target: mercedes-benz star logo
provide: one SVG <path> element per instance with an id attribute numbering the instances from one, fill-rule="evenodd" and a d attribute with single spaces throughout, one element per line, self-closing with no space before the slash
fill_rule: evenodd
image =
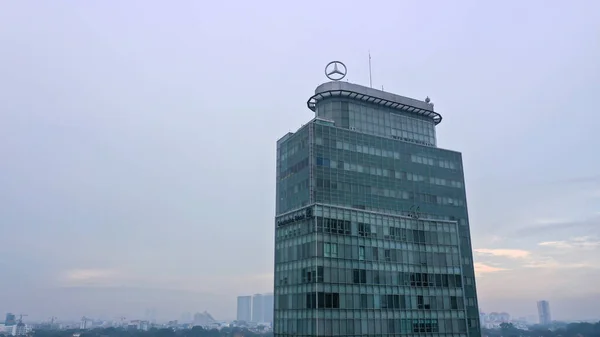
<path id="1" fill-rule="evenodd" d="M 333 61 L 329 63 L 328 63 L 326 67 L 325 68 L 325 73 L 326 75 L 329 79 L 334 81 L 338 81 L 342 79 L 346 76 L 347 70 L 346 66 L 342 62 L 338 61 Z"/>

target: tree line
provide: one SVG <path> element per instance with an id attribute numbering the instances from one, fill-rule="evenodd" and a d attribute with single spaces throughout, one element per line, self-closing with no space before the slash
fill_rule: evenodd
<path id="1" fill-rule="evenodd" d="M 511 323 L 502 323 L 499 329 L 482 329 L 482 335 L 489 337 L 600 337 L 600 322 L 595 323 L 573 323 L 567 324 L 551 329 L 540 326 L 533 326 L 528 330 L 524 330 L 517 328 Z"/>
<path id="2" fill-rule="evenodd" d="M 234 328 L 227 327 L 220 330 L 214 329 L 205 329 L 199 326 L 196 326 L 190 329 L 174 330 L 170 328 L 152 328 L 147 331 L 111 327 L 109 328 L 99 328 L 83 331 L 77 329 L 67 330 L 55 330 L 37 329 L 33 332 L 32 337 L 72 337 L 75 333 L 80 333 L 80 337 L 273 337 L 272 332 L 264 333 L 259 333 L 248 330 L 244 328 L 232 327 Z M 540 326 L 534 326 L 527 330 L 520 329 L 509 323 L 502 323 L 498 329 L 482 329 L 482 336 L 487 337 L 600 337 L 600 322 L 595 323 L 575 323 L 567 324 L 551 329 Z M 0 337 L 11 337 L 1 334 Z"/>
<path id="3" fill-rule="evenodd" d="M 195 326 L 190 329 L 174 330 L 170 328 L 152 328 L 147 331 L 113 327 L 105 328 L 99 328 L 82 331 L 78 329 L 62 330 L 37 329 L 32 333 L 32 337 L 73 337 L 73 334 L 80 333 L 80 337 L 273 337 L 272 333 L 258 333 L 242 328 L 231 328 L 227 327 L 220 330 L 214 329 L 205 329 L 199 326 Z M 1 334 L 0 337 L 10 337 Z"/>

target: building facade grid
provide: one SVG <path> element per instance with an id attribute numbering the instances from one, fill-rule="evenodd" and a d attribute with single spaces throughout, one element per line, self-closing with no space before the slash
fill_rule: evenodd
<path id="1" fill-rule="evenodd" d="M 283 137 L 277 144 L 277 209 L 275 236 L 275 308 L 274 331 L 276 336 L 384 336 L 409 335 L 480 336 L 479 320 L 461 153 L 435 147 L 435 124 L 424 116 L 404 115 L 373 105 L 341 98 L 317 102 L 316 118 L 298 130 Z"/>
<path id="2" fill-rule="evenodd" d="M 239 321 L 250 322 L 252 318 L 252 297 L 250 296 L 238 296 L 237 301 L 237 320 Z"/>

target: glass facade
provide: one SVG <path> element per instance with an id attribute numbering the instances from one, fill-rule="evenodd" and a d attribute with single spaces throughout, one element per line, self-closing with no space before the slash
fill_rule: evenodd
<path id="1" fill-rule="evenodd" d="M 461 153 L 435 147 L 435 123 L 426 117 L 342 97 L 332 97 L 316 103 L 316 118 L 295 133 L 284 136 L 277 144 L 277 193 L 275 241 L 275 304 L 274 333 L 278 336 L 480 336 L 479 322 Z"/>
<path id="2" fill-rule="evenodd" d="M 382 106 L 378 106 L 363 102 L 343 98 L 332 101 L 326 101 L 320 104 L 316 112 L 317 116 L 334 122 L 341 127 L 376 135 L 393 138 L 425 145 L 435 146 L 435 122 L 430 118 L 416 115 L 412 116 L 394 113 L 392 108 Z"/>

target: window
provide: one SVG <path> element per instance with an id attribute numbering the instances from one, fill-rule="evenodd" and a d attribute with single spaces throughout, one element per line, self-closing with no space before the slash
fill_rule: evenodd
<path id="1" fill-rule="evenodd" d="M 434 274 L 422 273 L 414 273 L 410 274 L 410 285 L 414 287 L 433 287 L 435 284 L 436 279 L 436 275 Z M 445 274 L 446 278 L 446 282 L 448 279 L 448 275 Z M 448 287 L 448 284 L 446 283 L 445 287 Z"/>
<path id="2" fill-rule="evenodd" d="M 322 266 L 319 266 L 315 268 L 305 268 L 301 270 L 301 275 L 302 277 L 301 282 L 304 283 L 318 283 L 323 282 L 323 277 L 324 273 L 323 268 Z"/>
<path id="3" fill-rule="evenodd" d="M 359 223 L 358 226 L 358 232 L 359 236 L 367 237 L 370 236 L 371 232 L 371 228 L 369 224 L 361 223 Z"/>
<path id="4" fill-rule="evenodd" d="M 317 304 L 316 297 L 316 293 L 307 293 L 306 296 L 306 308 L 307 308 L 311 309 L 316 308 Z"/>
<path id="5" fill-rule="evenodd" d="M 316 162 L 317 166 L 331 167 L 330 166 L 330 160 L 328 158 L 316 157 Z"/>
<path id="6" fill-rule="evenodd" d="M 330 293 L 321 292 L 317 293 L 312 293 L 306 294 L 306 304 L 307 308 L 339 308 L 339 293 Z"/>
<path id="7" fill-rule="evenodd" d="M 324 256 L 326 257 L 337 258 L 338 256 L 338 247 L 337 243 L 325 243 L 324 246 Z"/>
<path id="8" fill-rule="evenodd" d="M 359 260 L 365 260 L 365 247 L 363 246 L 359 246 L 359 251 L 358 249 L 359 255 Z"/>
<path id="9" fill-rule="evenodd" d="M 417 295 L 417 308 L 420 310 L 429 310 L 431 309 L 430 300 L 428 296 Z"/>
<path id="10" fill-rule="evenodd" d="M 354 269 L 353 272 L 353 283 L 359 284 L 363 284 L 366 283 L 366 278 L 367 280 L 366 274 L 366 270 L 360 269 Z"/>
<path id="11" fill-rule="evenodd" d="M 368 294 L 361 294 L 360 297 L 360 308 L 364 309 L 369 308 Z"/>
<path id="12" fill-rule="evenodd" d="M 420 243 L 426 243 L 425 236 L 425 231 L 419 230 L 413 230 L 413 242 Z"/>
<path id="13" fill-rule="evenodd" d="M 461 275 L 454 275 L 455 279 L 455 286 L 458 288 L 462 288 L 462 279 Z"/>
<path id="14" fill-rule="evenodd" d="M 399 285 L 404 286 L 409 285 L 411 284 L 411 280 L 410 275 L 409 273 L 401 272 L 400 272 L 398 276 L 398 281 Z"/>
<path id="15" fill-rule="evenodd" d="M 382 310 L 383 309 L 406 309 L 405 300 L 405 299 L 404 295 L 380 295 L 380 301 Z"/>
<path id="16" fill-rule="evenodd" d="M 388 333 L 396 333 L 395 325 L 395 321 L 397 320 L 391 319 L 387 319 L 388 329 Z"/>
<path id="17" fill-rule="evenodd" d="M 418 333 L 433 332 L 437 332 L 438 330 L 437 324 L 437 320 L 425 319 L 422 319 L 418 320 L 413 320 L 413 332 Z"/>
<path id="18" fill-rule="evenodd" d="M 339 293 L 325 293 L 325 304 L 326 308 L 338 308 L 340 307 L 339 302 Z"/>
<path id="19" fill-rule="evenodd" d="M 450 309 L 454 309 L 455 310 L 460 309 L 460 310 L 464 309 L 464 303 L 462 299 L 462 297 L 455 296 L 451 296 L 450 299 Z"/>
<path id="20" fill-rule="evenodd" d="M 390 227 L 389 229 L 390 237 L 394 240 L 406 241 L 407 240 L 406 231 L 408 230 L 394 227 Z"/>
<path id="21" fill-rule="evenodd" d="M 317 217 L 317 227 L 319 232 L 323 232 L 332 234 L 349 235 L 351 234 L 351 225 L 350 221 L 325 218 Z"/>

